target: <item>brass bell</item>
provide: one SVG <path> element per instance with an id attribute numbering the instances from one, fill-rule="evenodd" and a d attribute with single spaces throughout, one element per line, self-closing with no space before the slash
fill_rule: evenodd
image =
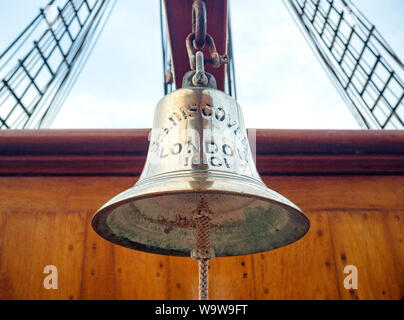
<path id="1" fill-rule="evenodd" d="M 116 196 L 99 209 L 93 217 L 92 226 L 99 235 L 112 242 L 132 249 L 177 256 L 190 256 L 198 261 L 199 273 L 199 299 L 208 300 L 208 261 L 215 257 L 242 255 L 271 250 L 291 243 L 302 237 L 309 230 L 309 221 L 298 207 L 284 197 L 269 188 L 262 182 L 254 164 L 241 109 L 237 102 L 224 92 L 217 90 L 216 79 L 204 70 L 205 59 L 201 50 L 206 42 L 210 56 L 206 61 L 216 67 L 228 62 L 228 57 L 217 53 L 213 38 L 206 31 L 206 6 L 203 0 L 194 0 L 192 14 L 192 32 L 187 36 L 186 43 L 191 70 L 184 75 L 182 88 L 167 95 L 157 104 L 146 163 L 139 180 L 133 187 Z"/>
<path id="2" fill-rule="evenodd" d="M 309 230 L 309 221 L 298 207 L 281 195 L 270 189 L 262 182 L 254 164 L 245 127 L 241 108 L 235 100 L 224 92 L 215 89 L 215 79 L 206 72 L 205 85 L 195 85 L 196 70 L 185 76 L 183 87 L 163 97 L 157 105 L 146 163 L 140 178 L 134 186 L 115 197 L 98 210 L 92 221 L 92 226 L 99 235 L 112 242 L 133 249 L 156 253 L 179 256 L 190 256 L 202 241 L 198 229 L 203 228 L 210 248 L 216 257 L 251 254 L 277 248 L 291 243 L 302 237 Z M 213 254 L 204 252 L 208 256 Z"/>

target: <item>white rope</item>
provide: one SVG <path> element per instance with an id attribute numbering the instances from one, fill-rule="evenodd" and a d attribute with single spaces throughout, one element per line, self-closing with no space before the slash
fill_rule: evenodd
<path id="1" fill-rule="evenodd" d="M 199 300 L 208 300 L 209 293 L 208 289 L 209 285 L 209 279 L 208 275 L 209 271 L 209 260 L 214 259 L 214 252 L 212 248 L 210 248 L 209 231 L 210 227 L 209 218 L 206 213 L 209 212 L 206 201 L 201 194 L 200 203 L 197 210 L 196 225 L 196 250 L 192 250 L 191 256 L 193 259 L 198 260 L 199 278 Z"/>
<path id="2" fill-rule="evenodd" d="M 198 261 L 199 277 L 199 300 L 208 300 L 209 298 L 209 290 L 208 285 L 209 287 L 209 259 L 201 259 Z"/>

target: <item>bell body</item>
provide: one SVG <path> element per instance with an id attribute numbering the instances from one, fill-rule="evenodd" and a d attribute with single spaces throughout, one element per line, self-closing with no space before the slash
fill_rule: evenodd
<path id="1" fill-rule="evenodd" d="M 161 99 L 156 108 L 149 149 L 145 166 L 141 175 L 135 186 L 118 195 L 100 208 L 93 218 L 92 225 L 97 233 L 111 242 L 134 249 L 157 253 L 182 256 L 190 256 L 191 252 L 196 246 L 196 218 L 202 213 L 208 216 L 210 245 L 214 250 L 216 256 L 227 256 L 248 254 L 269 250 L 286 245 L 299 239 L 308 231 L 309 221 L 298 207 L 284 197 L 268 188 L 261 180 L 254 164 L 240 107 L 235 100 L 223 92 L 212 88 L 197 87 L 176 90 Z"/>

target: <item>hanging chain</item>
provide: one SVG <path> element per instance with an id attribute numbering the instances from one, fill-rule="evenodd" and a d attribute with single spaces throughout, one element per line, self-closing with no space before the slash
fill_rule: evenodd
<path id="1" fill-rule="evenodd" d="M 196 35 L 193 43 L 194 49 L 201 50 L 204 46 L 207 33 L 207 22 L 206 5 L 203 0 L 194 0 L 192 7 L 192 33 Z"/>
<path id="2" fill-rule="evenodd" d="M 212 36 L 207 33 L 207 21 L 206 6 L 204 0 L 194 0 L 192 7 L 192 32 L 187 36 L 186 41 L 186 46 L 189 58 L 191 70 L 196 70 L 196 51 L 201 51 L 206 44 L 209 52 L 210 58 L 203 59 L 205 64 L 212 64 L 216 68 L 220 67 L 223 64 L 227 64 L 229 60 L 227 55 L 219 55 L 217 52 L 214 40 L 213 40 Z"/>

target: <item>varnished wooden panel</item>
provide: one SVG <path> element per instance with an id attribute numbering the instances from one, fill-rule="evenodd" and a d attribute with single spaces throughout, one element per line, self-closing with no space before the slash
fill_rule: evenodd
<path id="1" fill-rule="evenodd" d="M 115 269 L 117 293 L 116 296 L 117 299 L 168 299 L 168 294 L 167 279 L 168 281 L 167 257 L 154 254 L 147 254 L 137 251 L 132 251 L 120 246 L 115 246 Z"/>
<path id="2" fill-rule="evenodd" d="M 93 213 L 88 211 L 86 219 L 84 245 L 85 243 L 85 249 L 82 262 L 83 268 L 80 289 L 80 299 L 113 299 L 117 296 L 116 289 L 116 285 L 115 248 L 113 244 L 107 242 L 96 234 L 92 229 L 90 221 Z"/>
<path id="3" fill-rule="evenodd" d="M 332 242 L 327 215 L 322 212 L 312 213 L 308 212 L 311 224 L 308 234 L 302 239 L 288 246 L 261 254 L 257 254 L 253 256 L 255 268 L 255 275 L 258 299 L 339 299 L 340 295 L 338 290 L 339 284 L 342 274 L 337 273 L 334 257 Z"/>
<path id="4" fill-rule="evenodd" d="M 298 177 L 294 176 L 276 177 L 263 176 L 263 180 L 272 189 L 282 194 L 303 209 L 312 211 L 319 210 L 355 211 L 359 210 L 366 211 L 385 210 L 392 210 L 404 211 L 404 176 L 380 176 L 376 175 L 364 176 L 359 175 L 357 176 L 348 175 L 346 176 L 310 176 Z"/>
<path id="5" fill-rule="evenodd" d="M 311 229 L 306 236 L 294 244 L 262 254 L 216 259 L 211 264 L 210 285 L 211 299 L 400 299 L 404 294 L 404 248 L 403 243 L 404 221 L 403 187 L 404 177 L 396 176 L 320 176 L 316 177 L 264 177 L 265 182 L 279 192 L 288 197 L 307 213 L 311 221 Z M 163 256 L 133 251 L 109 243 L 95 234 L 90 225 L 92 213 L 107 200 L 119 192 L 131 186 L 136 180 L 131 177 L 0 177 L 0 298 L 5 299 L 191 299 L 197 298 L 197 263 L 190 259 Z M 343 287 L 343 269 L 346 264 L 353 264 L 358 267 L 359 289 L 350 292 Z M 43 267 L 50 264 L 57 266 L 59 271 L 59 290 L 45 290 L 43 286 Z"/>
<path id="6" fill-rule="evenodd" d="M 306 211 L 324 210 L 378 210 L 387 211 L 392 210 L 404 211 L 404 176 L 379 176 L 372 176 L 273 176 L 262 176 L 263 180 L 269 187 L 285 196 Z M 132 177 L 0 177 L 0 209 L 9 212 L 17 212 L 36 213 L 46 209 L 63 213 L 67 213 L 75 209 L 93 212 L 116 194 L 129 188 L 136 182 L 136 178 Z"/>
<path id="7" fill-rule="evenodd" d="M 174 300 L 187 299 L 194 299 L 198 297 L 198 268 L 197 264 L 194 260 L 186 258 L 178 257 L 169 257 L 168 261 L 169 271 L 169 280 L 167 284 L 168 288 L 169 298 Z"/>
<path id="8" fill-rule="evenodd" d="M 333 212 L 328 214 L 330 220 L 330 224 L 334 247 L 334 254 L 338 272 L 339 274 L 343 274 L 343 270 L 346 265 L 353 265 L 357 267 L 358 271 L 358 290 L 347 290 L 340 285 L 341 298 L 346 299 L 400 299 L 403 295 L 403 283 L 400 283 L 401 274 L 404 272 L 404 266 L 399 264 L 392 249 L 393 242 L 389 236 L 390 231 L 385 224 L 385 219 L 389 216 L 393 216 L 398 214 L 358 212 L 350 213 Z M 403 213 L 399 215 L 403 218 Z M 402 256 L 404 252 L 400 252 Z"/>
<path id="9" fill-rule="evenodd" d="M 5 299 L 77 299 L 80 294 L 80 288 L 82 273 L 85 232 L 85 215 L 78 212 L 62 214 L 46 211 L 32 213 L 7 213 L 2 231 L 2 245 L 0 259 L 0 298 Z M 58 269 L 58 290 L 44 290 L 43 281 L 46 276 L 43 272 L 46 265 L 55 265 Z"/>
<path id="10" fill-rule="evenodd" d="M 402 296 L 404 299 L 404 234 L 404 215 L 397 212 L 392 212 L 385 216 L 385 224 L 387 232 L 386 236 L 390 245 L 388 250 L 392 252 L 394 263 L 394 267 L 397 271 L 396 276 L 397 283 Z"/>

